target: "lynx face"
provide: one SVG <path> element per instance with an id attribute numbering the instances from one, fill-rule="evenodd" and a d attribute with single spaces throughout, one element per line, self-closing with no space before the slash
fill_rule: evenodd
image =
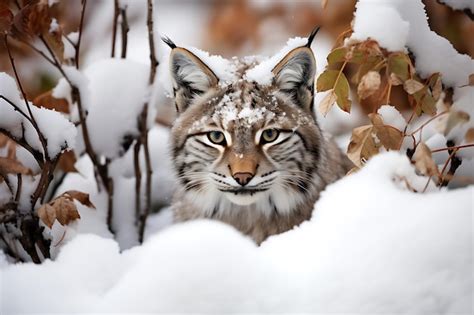
<path id="1" fill-rule="evenodd" d="M 206 64 L 190 51 L 174 46 L 171 42 L 171 67 L 174 85 L 176 107 L 179 115 L 172 130 L 172 145 L 175 167 L 182 187 L 175 196 L 174 210 L 176 219 L 181 220 L 202 217 L 214 217 L 230 223 L 246 233 L 251 234 L 261 218 L 286 218 L 285 224 L 275 223 L 278 227 L 274 232 L 266 232 L 262 234 L 270 234 L 287 229 L 309 217 L 314 202 L 325 185 L 343 174 L 342 167 L 336 169 L 329 159 L 340 162 L 341 156 L 338 150 L 324 138 L 317 124 L 312 110 L 315 69 L 315 60 L 309 45 L 292 49 L 273 69 L 273 82 L 265 86 L 248 79 L 246 73 L 256 65 L 240 61 L 236 67 L 235 80 L 223 83 Z M 299 217 L 292 221 L 291 216 Z"/>
<path id="2" fill-rule="evenodd" d="M 173 48 L 171 62 L 175 83 L 176 105 L 180 115 L 173 129 L 173 148 L 177 171 L 184 190 L 209 212 L 231 211 L 232 205 L 243 206 L 253 205 L 257 211 L 287 213 L 297 204 L 304 200 L 313 188 L 311 183 L 318 180 L 317 173 L 321 135 L 311 110 L 315 68 L 314 56 L 308 47 L 300 47 L 289 53 L 274 69 L 275 77 L 273 85 L 265 86 L 245 80 L 245 71 L 253 65 L 240 64 L 235 83 L 221 84 L 211 69 L 190 52 L 182 48 Z"/>

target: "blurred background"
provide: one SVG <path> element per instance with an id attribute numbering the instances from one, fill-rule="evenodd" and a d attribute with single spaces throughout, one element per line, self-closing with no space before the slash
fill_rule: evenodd
<path id="1" fill-rule="evenodd" d="M 325 65 L 325 57 L 343 33 L 349 30 L 355 8 L 356 0 L 300 0 L 296 1 L 254 0 L 160 0 L 155 2 L 155 28 L 159 34 L 169 36 L 177 45 L 197 47 L 210 53 L 226 57 L 262 54 L 271 55 L 277 52 L 286 42 L 288 38 L 298 36 L 307 36 L 317 24 L 323 27 L 313 46 L 318 64 L 318 74 L 322 71 Z M 81 67 L 86 67 L 96 60 L 111 57 L 114 10 L 114 0 L 88 0 L 86 9 L 84 31 L 81 47 Z M 440 35 L 448 39 L 459 52 L 474 56 L 474 22 L 463 12 L 454 10 L 433 0 L 424 0 L 431 28 Z M 31 99 L 53 88 L 60 76 L 58 72 L 24 44 L 12 41 L 13 51 L 27 95 Z M 129 28 L 128 36 L 127 57 L 143 63 L 149 63 L 146 24 L 146 0 L 120 0 L 120 6 L 125 9 Z M 81 0 L 63 0 L 51 1 L 54 14 L 65 35 L 77 30 L 81 11 Z M 5 47 L 0 42 L 0 71 L 12 73 Z M 121 38 L 119 25 L 117 33 L 116 50 L 120 56 Z M 166 105 L 159 114 L 169 116 Z M 41 43 L 37 42 L 36 46 L 42 50 Z"/>

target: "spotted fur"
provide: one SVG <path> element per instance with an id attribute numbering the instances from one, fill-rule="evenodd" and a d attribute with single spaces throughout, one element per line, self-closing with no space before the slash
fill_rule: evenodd
<path id="1" fill-rule="evenodd" d="M 179 180 L 179 188 L 175 195 L 172 208 L 176 222 L 204 218 L 216 219 L 230 224 L 260 243 L 269 236 L 286 231 L 310 218 L 314 204 L 325 187 L 345 174 L 351 166 L 349 160 L 336 146 L 333 141 L 326 138 L 317 124 L 313 110 L 315 63 L 313 54 L 308 45 L 294 49 L 273 68 L 274 77 L 272 85 L 262 85 L 245 79 L 245 72 L 256 63 L 239 61 L 235 80 L 223 83 L 205 63 L 188 50 L 174 46 L 171 53 L 171 66 L 174 85 L 176 107 L 179 115 L 172 129 L 172 149 L 174 164 Z M 272 143 L 264 143 L 262 133 L 267 129 L 277 130 L 278 137 Z M 213 143 L 208 136 L 211 131 L 223 132 L 225 139 L 223 145 Z"/>

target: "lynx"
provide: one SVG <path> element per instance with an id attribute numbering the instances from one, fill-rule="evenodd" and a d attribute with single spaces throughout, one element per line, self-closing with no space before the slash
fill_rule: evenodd
<path id="1" fill-rule="evenodd" d="M 171 48 L 170 65 L 178 117 L 172 129 L 172 153 L 179 184 L 172 206 L 175 221 L 183 221 L 201 218 L 215 219 L 228 223 L 252 238 L 259 244 L 269 236 L 286 231 L 310 218 L 316 201 L 324 187 L 346 174 L 351 165 L 349 161 L 332 140 L 328 139 L 318 126 L 313 108 L 316 62 L 310 46 L 316 32 L 312 32 L 306 45 L 291 50 L 272 70 L 273 78 L 271 84 L 260 84 L 247 78 L 246 72 L 256 66 L 259 62 L 248 58 L 236 61 L 235 81 L 222 83 L 211 67 L 189 50 L 176 46 L 170 39 L 163 39 Z"/>

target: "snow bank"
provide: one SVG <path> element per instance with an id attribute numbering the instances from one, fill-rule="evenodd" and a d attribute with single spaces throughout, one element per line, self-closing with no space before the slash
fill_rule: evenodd
<path id="1" fill-rule="evenodd" d="M 117 244 L 112 240 L 90 235 L 80 235 L 63 247 L 56 261 L 48 261 L 41 265 L 26 264 L 6 265 L 0 255 L 0 266 L 3 285 L 2 312 L 6 314 L 21 313 L 86 312 L 198 312 L 228 313 L 233 312 L 282 313 L 472 313 L 472 231 L 473 187 L 421 195 L 408 192 L 394 177 L 405 177 L 413 183 L 426 180 L 416 176 L 406 157 L 393 153 L 376 156 L 359 172 L 329 186 L 318 203 L 312 219 L 291 231 L 270 238 L 259 247 L 229 226 L 213 221 L 197 221 L 176 225 L 149 238 L 144 245 L 120 253 Z"/>
<path id="2" fill-rule="evenodd" d="M 467 55 L 459 54 L 448 40 L 430 30 L 423 4 L 420 0 L 361 0 L 357 2 L 353 30 L 351 40 L 364 40 L 370 38 L 377 40 L 380 45 L 392 51 L 404 50 L 405 47 L 415 54 L 416 69 L 422 76 L 426 77 L 436 72 L 441 72 L 443 81 L 447 86 L 454 87 L 468 84 L 468 76 L 474 72 L 474 61 Z"/>

